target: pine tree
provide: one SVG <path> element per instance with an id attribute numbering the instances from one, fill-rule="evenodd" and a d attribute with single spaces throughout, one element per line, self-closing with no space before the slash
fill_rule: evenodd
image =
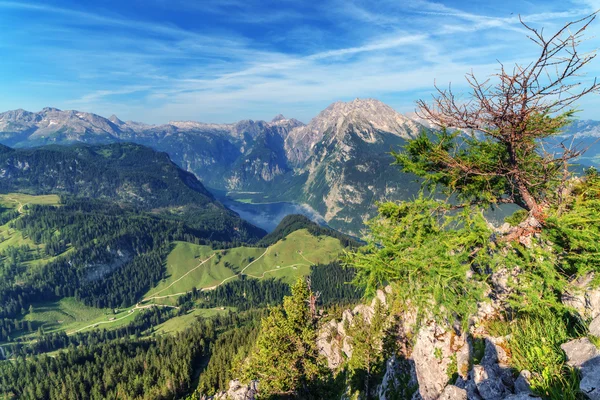
<path id="1" fill-rule="evenodd" d="M 582 69 L 595 58 L 596 52 L 584 54 L 578 48 L 584 40 L 584 32 L 597 15 L 593 14 L 577 21 L 567 23 L 553 35 L 548 36 L 524 23 L 524 27 L 530 32 L 530 39 L 540 47 L 540 55 L 528 65 L 517 64 L 510 70 L 500 63 L 500 72 L 481 82 L 472 72 L 466 76 L 472 93 L 465 101 L 450 88 L 446 90 L 436 87 L 438 93 L 430 104 L 422 100 L 418 101 L 418 115 L 442 129 L 439 133 L 425 133 L 408 144 L 406 151 L 394 154 L 396 161 L 404 170 L 421 176 L 431 185 L 441 184 L 448 195 L 457 197 L 462 203 L 456 206 L 512 203 L 521 207 L 529 213 L 527 223 L 515 228 L 506 236 L 506 240 L 520 239 L 538 231 L 544 225 L 548 210 L 554 205 L 562 203 L 568 196 L 570 173 L 569 162 L 580 156 L 585 149 L 557 137 L 574 116 L 576 103 L 582 96 L 600 91 L 600 84 L 595 79 L 586 86 L 581 85 Z"/>
<path id="2" fill-rule="evenodd" d="M 376 376 L 381 373 L 385 359 L 384 344 L 385 324 L 387 313 L 382 303 L 377 299 L 375 305 L 373 315 L 369 316 L 361 314 L 355 315 L 349 328 L 349 335 L 352 339 L 352 355 L 347 365 L 351 375 L 352 385 L 364 393 L 367 399 L 371 397 L 371 390 L 374 386 L 373 381 Z"/>
<path id="3" fill-rule="evenodd" d="M 318 398 L 318 392 L 321 382 L 328 377 L 328 371 L 316 345 L 317 331 L 317 318 L 309 303 L 313 295 L 305 279 L 300 279 L 291 287 L 292 295 L 284 298 L 283 307 L 273 307 L 268 316 L 262 320 L 260 332 L 256 344 L 249 357 L 243 365 L 243 375 L 246 380 L 258 379 L 259 383 L 260 395 L 267 397 L 273 395 L 293 395 L 305 398 Z"/>

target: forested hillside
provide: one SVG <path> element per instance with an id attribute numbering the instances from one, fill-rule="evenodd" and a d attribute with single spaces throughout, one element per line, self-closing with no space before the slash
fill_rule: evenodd
<path id="1" fill-rule="evenodd" d="M 159 213 L 175 220 L 184 220 L 206 236 L 210 236 L 215 240 L 255 240 L 265 234 L 262 230 L 248 224 L 218 202 L 191 173 L 184 171 L 172 162 L 167 155 L 140 145 L 125 143 L 91 146 L 82 145 L 64 146 L 52 146 L 30 149 L 13 149 L 3 146 L 0 150 L 0 193 L 20 192 L 34 194 L 54 194 L 108 200 L 137 209 Z"/>

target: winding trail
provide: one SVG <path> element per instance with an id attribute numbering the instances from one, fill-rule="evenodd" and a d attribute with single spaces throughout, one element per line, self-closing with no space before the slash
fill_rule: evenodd
<path id="1" fill-rule="evenodd" d="M 208 258 L 199 263 L 197 266 L 187 272 L 168 286 L 153 294 L 137 303 L 136 306 L 129 310 L 128 314 L 113 320 L 97 322 L 67 333 L 69 335 L 100 325 L 113 323 L 126 318 L 134 314 L 136 310 L 145 309 L 153 307 L 165 307 L 179 309 L 179 307 L 175 306 L 154 303 L 145 305 L 142 304 L 151 300 L 163 299 L 167 298 L 181 296 L 192 292 L 188 291 L 178 293 L 160 296 L 155 296 L 162 292 L 163 292 L 171 287 L 193 271 L 199 268 L 214 257 L 219 252 L 215 252 Z M 222 285 L 228 281 L 241 275 L 253 264 L 261 259 L 267 254 L 271 247 L 269 246 L 261 255 L 249 263 L 241 270 L 237 273 L 224 279 L 216 285 L 199 289 L 202 291 L 208 291 L 213 290 Z M 298 253 L 302 258 L 306 260 L 309 264 L 298 263 L 265 271 L 260 276 L 249 274 L 245 274 L 253 278 L 262 279 L 268 273 L 284 270 L 284 269 L 295 268 L 298 266 L 315 265 L 311 261 L 306 258 L 302 253 Z"/>
<path id="2" fill-rule="evenodd" d="M 201 262 L 195 267 L 187 272 L 179 278 L 171 283 L 170 285 L 163 289 L 157 292 L 156 292 L 148 297 L 143 299 L 142 302 L 148 301 L 160 297 L 154 296 L 168 289 L 178 282 L 186 276 L 203 265 L 204 264 L 213 258 L 217 253 L 213 253 L 210 257 Z"/>
<path id="3" fill-rule="evenodd" d="M 92 324 L 86 326 L 76 330 L 75 331 L 67 332 L 67 335 L 71 335 L 79 332 L 89 328 L 95 327 L 99 325 L 111 323 L 127 318 L 134 314 L 135 307 L 128 312 L 128 314 L 122 317 L 112 320 L 106 321 L 102 321 Z"/>
<path id="4" fill-rule="evenodd" d="M 23 213 L 23 209 L 24 205 L 28 204 L 29 203 L 24 204 L 22 203 L 18 200 L 14 198 L 7 196 L 5 198 L 10 201 L 17 203 L 18 203 L 19 207 L 18 205 L 17 211 L 20 213 Z"/>
<path id="5" fill-rule="evenodd" d="M 308 259 L 304 256 L 302 252 L 299 251 L 298 254 L 311 265 L 317 265 L 317 264 Z"/>
<path id="6" fill-rule="evenodd" d="M 258 276 L 250 274 L 245 274 L 248 276 L 258 279 L 263 279 L 265 275 L 267 273 L 279 271 L 290 268 L 296 268 L 296 266 L 311 266 L 308 264 L 298 263 L 289 266 L 277 268 L 270 270 L 264 271 L 261 276 Z"/>
<path id="7" fill-rule="evenodd" d="M 247 265 L 239 272 L 223 280 L 218 284 L 210 287 L 202 288 L 201 291 L 208 291 L 213 290 L 222 285 L 229 280 L 239 276 L 244 273 L 244 271 L 254 263 L 260 259 L 269 251 L 270 247 L 267 247 L 267 248 L 264 253 L 263 253 L 258 257 Z"/>
<path id="8" fill-rule="evenodd" d="M 179 307 L 175 306 L 156 304 L 152 304 L 141 306 L 139 302 L 136 306 L 129 310 L 127 314 L 121 317 L 112 320 L 104 321 L 97 322 L 67 333 L 67 335 L 71 335 L 89 328 L 96 327 L 99 325 L 113 323 L 131 316 L 135 313 L 136 310 L 141 309 L 145 309 L 153 307 L 163 307 L 179 309 Z"/>

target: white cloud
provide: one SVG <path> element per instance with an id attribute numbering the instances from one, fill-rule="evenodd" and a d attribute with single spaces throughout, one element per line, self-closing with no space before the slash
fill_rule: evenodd
<path id="1" fill-rule="evenodd" d="M 76 107 L 146 122 L 165 122 L 172 119 L 195 119 L 218 122 L 244 118 L 269 118 L 280 112 L 306 120 L 331 101 L 361 97 L 383 97 L 395 99 L 395 105 L 408 109 L 416 97 L 431 91 L 435 78 L 440 85 L 451 81 L 457 89 L 464 87 L 464 74 L 473 68 L 481 77 L 495 72 L 497 57 L 507 64 L 529 59 L 536 53 L 535 46 L 524 39 L 524 32 L 516 15 L 481 15 L 429 1 L 418 1 L 408 4 L 396 1 L 366 2 L 340 2 L 332 0 L 321 3 L 322 16 L 335 25 L 335 31 L 311 25 L 295 31 L 313 35 L 297 50 L 292 36 L 271 42 L 244 36 L 240 33 L 216 34 L 200 33 L 170 24 L 128 19 L 118 15 L 107 15 L 36 4 L 0 1 L 0 8 L 27 10 L 69 20 L 78 19 L 78 24 L 54 22 L 54 18 L 29 28 L 26 35 L 38 37 L 28 50 L 26 61 L 42 59 L 48 65 L 55 65 L 67 71 L 74 78 L 62 81 L 65 87 L 70 87 L 69 96 L 48 105 Z M 537 25 L 553 25 L 588 12 L 588 6 L 561 11 L 551 10 L 523 15 L 524 20 Z M 117 31 L 81 32 L 85 24 L 116 27 Z M 60 39 L 48 44 L 43 35 L 53 29 L 52 37 Z M 58 82 L 52 75 L 38 78 L 40 82 Z M 233 2 L 230 7 L 245 7 L 243 3 Z M 277 18 L 264 16 L 263 24 Z M 222 10 L 212 3 L 216 15 Z M 255 13 L 253 19 L 260 20 L 260 13 Z M 241 16 L 231 15 L 232 21 Z M 596 64 L 590 71 L 598 71 Z"/>

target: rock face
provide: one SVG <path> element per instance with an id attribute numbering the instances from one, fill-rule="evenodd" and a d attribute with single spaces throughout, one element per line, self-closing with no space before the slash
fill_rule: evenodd
<path id="1" fill-rule="evenodd" d="M 411 398 L 415 400 L 439 400 L 454 399 L 477 400 L 501 400 L 506 399 L 519 400 L 539 398 L 532 394 L 530 386 L 531 373 L 522 370 L 516 378 L 509 364 L 508 338 L 487 336 L 483 339 L 485 347 L 479 364 L 474 364 L 474 340 L 457 328 L 444 328 L 431 321 L 422 325 L 418 332 L 411 330 L 415 323 L 415 317 L 408 312 L 400 316 L 396 315 L 392 317 L 397 323 L 389 325 L 399 330 L 394 336 L 414 345 L 399 349 L 399 353 L 387 360 L 381 384 L 377 388 L 378 399 L 397 398 Z M 352 341 L 348 334 L 347 329 L 355 318 L 360 315 L 368 321 L 373 312 L 376 301 L 388 306 L 390 290 L 389 286 L 385 291 L 377 291 L 377 298 L 369 305 L 361 305 L 343 312 L 341 321 L 332 320 L 322 327 L 318 337 L 319 349 L 326 358 L 331 369 L 338 370 L 344 360 L 352 356 Z M 583 352 L 579 346 L 576 354 L 581 353 L 580 359 L 575 358 L 571 360 L 574 366 L 590 366 L 589 360 L 594 358 L 599 352 L 587 341 Z M 582 388 L 593 394 L 594 374 L 581 368 L 584 378 Z M 484 310 L 482 316 L 488 312 Z"/>
<path id="2" fill-rule="evenodd" d="M 452 385 L 448 385 L 441 394 L 438 398 L 438 400 L 467 400 L 467 391 L 456 386 Z"/>
<path id="3" fill-rule="evenodd" d="M 420 395 L 423 400 L 435 400 L 441 395 L 449 380 L 449 368 L 452 363 L 456 364 L 455 353 L 462 347 L 466 345 L 466 339 L 456 336 L 455 332 L 442 329 L 439 325 L 432 323 L 422 327 L 418 333 L 412 354 L 412 359 L 414 360 L 417 379 L 419 384 L 419 391 Z"/>
<path id="4" fill-rule="evenodd" d="M 258 381 L 251 381 L 248 385 L 241 384 L 239 380 L 232 380 L 229 384 L 229 388 L 227 392 L 218 393 L 214 396 L 205 399 L 224 400 L 255 400 L 258 393 Z"/>
<path id="5" fill-rule="evenodd" d="M 593 273 L 590 273 L 572 282 L 573 289 L 564 293 L 562 296 L 562 303 L 573 308 L 585 319 L 594 319 L 600 315 L 600 288 L 593 284 L 594 279 L 595 277 Z"/>
<path id="6" fill-rule="evenodd" d="M 342 364 L 345 358 L 350 358 L 352 354 L 351 337 L 348 335 L 347 328 L 351 326 L 352 322 L 355 317 L 359 316 L 369 323 L 374 313 L 376 301 L 380 301 L 385 307 L 386 303 L 386 293 L 390 292 L 391 288 L 387 287 L 386 292 L 378 289 L 376 299 L 375 297 L 370 305 L 358 305 L 352 310 L 344 310 L 341 321 L 332 320 L 322 326 L 318 334 L 317 340 L 317 344 L 319 351 L 326 359 L 330 369 L 335 370 Z"/>
<path id="7" fill-rule="evenodd" d="M 567 357 L 567 364 L 573 367 L 579 368 L 581 372 L 580 390 L 589 398 L 593 400 L 600 400 L 600 352 L 594 344 L 590 342 L 588 338 L 580 338 L 566 343 L 561 346 Z"/>
<path id="8" fill-rule="evenodd" d="M 380 140 L 377 136 L 377 131 L 384 132 L 389 132 L 404 139 L 409 139 L 419 132 L 421 126 L 410 119 L 399 114 L 390 107 L 375 99 L 356 99 L 350 102 L 337 102 L 332 104 L 311 120 L 308 125 L 294 129 L 286 139 L 285 147 L 288 158 L 293 165 L 303 165 L 314 152 L 316 146 L 326 140 L 326 144 L 343 140 L 349 131 L 356 131 L 363 141 L 373 143 Z"/>
<path id="9" fill-rule="evenodd" d="M 222 190 L 261 193 L 269 201 L 293 201 L 307 204 L 319 213 L 332 227 L 358 235 L 365 219 L 375 215 L 375 201 L 409 198 L 420 188 L 414 177 L 400 173 L 398 168 L 391 165 L 390 149 L 399 149 L 407 139 L 415 136 L 424 127 L 379 101 L 371 99 L 357 99 L 348 103 L 338 102 L 331 105 L 306 125 L 296 120 L 279 115 L 269 122 L 246 120 L 231 124 L 213 124 L 190 121 L 174 121 L 161 125 L 153 125 L 121 120 L 114 115 L 107 119 L 94 114 L 50 108 L 34 113 L 22 110 L 0 113 L 0 142 L 10 146 L 23 147 L 80 142 L 87 143 L 100 143 L 130 141 L 149 146 L 168 153 L 174 162 L 197 176 L 206 186 Z"/>

